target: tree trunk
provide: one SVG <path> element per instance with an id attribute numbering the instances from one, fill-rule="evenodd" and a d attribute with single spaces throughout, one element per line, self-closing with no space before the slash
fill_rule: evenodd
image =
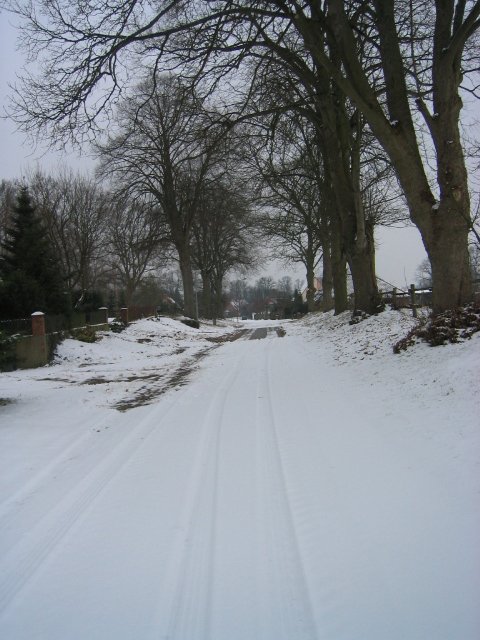
<path id="1" fill-rule="evenodd" d="M 469 265 L 468 240 L 468 228 L 466 224 L 460 225 L 452 225 L 451 211 L 447 203 L 442 204 L 437 214 L 440 220 L 436 220 L 427 234 L 428 241 L 424 241 L 432 268 L 433 294 L 433 313 L 437 314 L 447 309 L 454 309 L 472 299 L 472 285 Z M 446 223 L 442 224 L 442 217 L 446 217 Z"/>
<path id="2" fill-rule="evenodd" d="M 185 245 L 178 249 L 180 269 L 182 277 L 184 296 L 184 315 L 190 318 L 195 318 L 196 315 L 195 310 L 195 306 L 194 285 L 189 245 Z"/>
<path id="3" fill-rule="evenodd" d="M 332 276 L 334 292 L 334 302 L 335 316 L 348 310 L 347 276 L 346 275 L 346 261 L 342 246 L 340 230 L 340 222 L 337 216 L 333 215 L 331 223 L 331 244 L 332 266 Z"/>
<path id="4" fill-rule="evenodd" d="M 437 127 L 438 122 L 434 122 L 431 129 L 435 131 L 436 149 L 443 149 L 441 154 L 437 152 L 437 179 L 440 189 L 440 202 L 436 202 L 426 180 L 422 191 L 422 178 L 418 166 L 408 158 L 398 158 L 394 164 L 409 205 L 412 220 L 420 231 L 424 245 L 432 265 L 433 297 L 433 313 L 439 313 L 449 309 L 454 309 L 472 299 L 472 287 L 468 263 L 468 237 L 471 225 L 467 175 L 459 136 L 454 127 L 443 126 Z"/>
<path id="5" fill-rule="evenodd" d="M 437 181 L 441 200 L 436 203 L 419 149 L 414 122 L 411 114 L 404 69 L 410 65 L 402 57 L 404 51 L 399 42 L 393 1 L 375 0 L 376 17 L 385 83 L 385 94 L 388 111 L 388 119 L 364 73 L 358 60 L 354 34 L 346 16 L 344 3 L 335 0 L 329 3 L 329 22 L 341 55 L 347 78 L 346 82 L 339 78 L 339 83 L 354 105 L 362 111 L 370 125 L 372 131 L 390 157 L 408 202 L 411 219 L 420 231 L 425 248 L 432 264 L 434 313 L 456 308 L 471 299 L 472 291 L 467 263 L 468 247 L 468 234 L 471 224 L 468 181 L 459 129 L 459 121 L 462 102 L 458 92 L 462 78 L 462 55 L 465 42 L 473 32 L 480 10 L 478 4 L 473 5 L 469 16 L 470 28 L 460 28 L 464 18 L 465 3 L 458 3 L 454 12 L 453 3 L 435 3 L 435 29 L 431 62 L 431 94 L 433 102 L 433 114 L 420 96 L 416 99 L 416 104 L 428 127 L 435 147 L 437 162 Z M 312 48 L 312 53 L 320 66 L 329 71 L 326 57 L 319 57 Z"/>
<path id="6" fill-rule="evenodd" d="M 223 288 L 223 276 L 219 276 L 217 275 L 215 279 L 215 295 L 216 317 L 219 318 L 224 318 L 223 299 L 223 294 L 222 296 Z"/>
<path id="7" fill-rule="evenodd" d="M 308 256 L 307 260 L 306 269 L 307 291 L 306 295 L 308 312 L 312 312 L 315 311 L 315 303 L 314 298 L 315 298 L 314 273 L 314 260 L 312 256 Z"/>
<path id="8" fill-rule="evenodd" d="M 378 313 L 382 308 L 382 303 L 377 284 L 375 273 L 374 248 L 373 238 L 364 217 L 363 213 L 355 199 L 351 183 L 347 184 L 346 175 L 336 171 L 332 171 L 333 182 L 340 214 L 340 221 L 341 245 L 352 274 L 355 298 L 355 311 L 363 311 L 369 314 Z"/>
<path id="9" fill-rule="evenodd" d="M 210 278 L 208 273 L 202 271 L 203 302 L 203 313 L 205 318 L 209 319 L 212 317 L 211 308 L 211 293 Z"/>
<path id="10" fill-rule="evenodd" d="M 433 296 L 433 313 L 439 313 L 449 309 L 454 309 L 472 299 L 472 287 L 468 264 L 468 237 L 471 226 L 470 205 L 467 175 L 458 127 L 458 121 L 451 113 L 433 119 L 424 111 L 437 150 L 437 181 L 440 192 L 440 201 L 436 202 L 420 163 L 403 149 L 398 140 L 387 149 L 391 157 L 407 200 L 412 220 L 419 230 L 432 266 Z"/>
<path id="11" fill-rule="evenodd" d="M 125 285 L 124 293 L 126 305 L 129 306 L 131 305 L 133 296 L 135 292 L 136 287 L 133 281 L 129 279 L 128 279 Z"/>
<path id="12" fill-rule="evenodd" d="M 326 170 L 335 196 L 337 213 L 340 220 L 341 246 L 351 270 L 355 295 L 355 310 L 370 314 L 377 313 L 382 308 L 381 297 L 378 291 L 375 273 L 373 238 L 369 238 L 362 202 L 360 188 L 360 146 L 362 127 L 361 117 L 357 112 L 356 121 L 357 133 L 356 138 L 352 137 L 351 119 L 346 109 L 344 96 L 335 88 L 333 96 L 331 91 L 324 91 L 331 85 L 328 77 L 323 76 L 318 83 L 324 92 L 317 98 L 320 122 L 318 129 Z"/>
<path id="13" fill-rule="evenodd" d="M 323 311 L 326 312 L 333 309 L 333 299 L 332 292 L 333 282 L 332 263 L 331 246 L 330 231 L 328 223 L 328 216 L 324 213 L 321 220 L 322 230 L 322 236 L 323 240 L 322 244 L 323 252 L 323 272 L 322 279 L 323 301 Z"/>
<path id="14" fill-rule="evenodd" d="M 315 285 L 315 256 L 313 253 L 312 246 L 311 237 L 309 234 L 308 239 L 308 243 L 307 258 L 305 262 L 305 266 L 307 270 L 306 277 L 307 275 L 307 308 L 310 313 L 315 310 L 315 292 L 316 294 Z"/>

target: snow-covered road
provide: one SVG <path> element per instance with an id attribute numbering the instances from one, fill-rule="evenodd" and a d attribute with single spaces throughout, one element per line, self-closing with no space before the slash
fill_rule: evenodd
<path id="1" fill-rule="evenodd" d="M 363 380 L 357 363 L 337 364 L 331 341 L 312 343 L 312 331 L 290 325 L 284 338 L 271 328 L 264 339 L 242 339 L 219 346 L 200 365 L 187 386 L 167 393 L 153 404 L 122 413 L 104 408 L 91 411 L 71 431 L 59 425 L 60 443 L 44 438 L 51 451 L 14 489 L 1 494 L 0 513 L 0 639 L 5 640 L 141 640 L 167 638 L 174 640 L 401 640 L 478 639 L 480 628 L 479 611 L 480 581 L 478 495 L 478 457 L 470 457 L 470 446 L 428 431 L 441 414 L 449 421 L 455 399 L 432 415 L 432 406 L 412 397 L 402 366 L 407 365 L 406 357 L 390 370 L 371 365 Z M 21 447 L 7 429 L 0 429 L 1 442 L 11 446 L 1 463 L 21 466 Z M 403 388 L 392 398 L 392 386 L 379 378 L 397 375 Z M 473 398 L 460 422 L 478 406 Z M 479 424 L 465 428 L 468 439 Z"/>

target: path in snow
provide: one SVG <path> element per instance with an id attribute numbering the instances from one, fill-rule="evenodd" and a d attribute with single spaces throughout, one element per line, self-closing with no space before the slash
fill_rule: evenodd
<path id="1" fill-rule="evenodd" d="M 420 445 L 397 430 L 383 428 L 381 397 L 376 405 L 348 386 L 348 372 L 326 369 L 302 339 L 277 338 L 275 331 L 260 330 L 236 342 L 220 346 L 203 364 L 189 386 L 165 396 L 156 404 L 121 414 L 105 411 L 40 472 L 0 506 L 0 637 L 4 640 L 35 638 L 49 640 L 169 639 L 173 640 L 418 639 L 476 638 L 475 593 L 479 585 L 471 555 L 475 532 L 469 512 L 471 505 L 452 476 L 443 478 L 427 441 Z"/>

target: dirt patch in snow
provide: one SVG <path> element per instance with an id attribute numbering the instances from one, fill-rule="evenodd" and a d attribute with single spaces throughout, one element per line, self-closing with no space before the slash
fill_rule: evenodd
<path id="1" fill-rule="evenodd" d="M 172 389 L 179 388 L 187 384 L 189 377 L 196 368 L 198 362 L 210 353 L 215 347 L 210 347 L 194 355 L 191 360 L 185 363 L 178 369 L 169 375 L 161 375 L 159 374 L 147 376 L 132 376 L 130 380 L 133 382 L 143 378 L 144 379 L 150 378 L 152 383 L 139 389 L 129 398 L 118 402 L 113 406 L 119 411 L 124 412 L 131 409 L 150 404 L 160 396 Z"/>

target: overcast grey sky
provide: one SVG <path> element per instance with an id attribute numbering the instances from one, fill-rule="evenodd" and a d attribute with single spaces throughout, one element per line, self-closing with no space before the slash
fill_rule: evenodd
<path id="1" fill-rule="evenodd" d="M 377 249 L 376 260 L 377 276 L 398 287 L 404 287 L 414 281 L 414 275 L 417 268 L 426 255 L 420 235 L 415 227 L 395 229 L 379 228 L 376 231 Z M 33 167 L 37 164 L 47 172 L 62 161 L 76 170 L 86 171 L 92 168 L 92 160 L 85 156 L 79 157 L 75 154 L 54 153 L 41 148 L 34 149 L 24 144 L 24 136 L 15 131 L 15 126 L 10 120 L 0 119 L 0 180 L 20 178 L 28 167 Z M 21 71 L 23 60 L 21 55 L 16 49 L 17 30 L 12 26 L 13 18 L 3 10 L 0 14 L 0 111 L 4 113 L 9 92 L 8 84 L 14 83 L 16 74 Z M 290 271 L 282 266 L 276 267 L 272 266 L 270 275 L 276 279 Z M 293 278 L 306 279 L 302 269 L 296 269 L 291 274 Z"/>

